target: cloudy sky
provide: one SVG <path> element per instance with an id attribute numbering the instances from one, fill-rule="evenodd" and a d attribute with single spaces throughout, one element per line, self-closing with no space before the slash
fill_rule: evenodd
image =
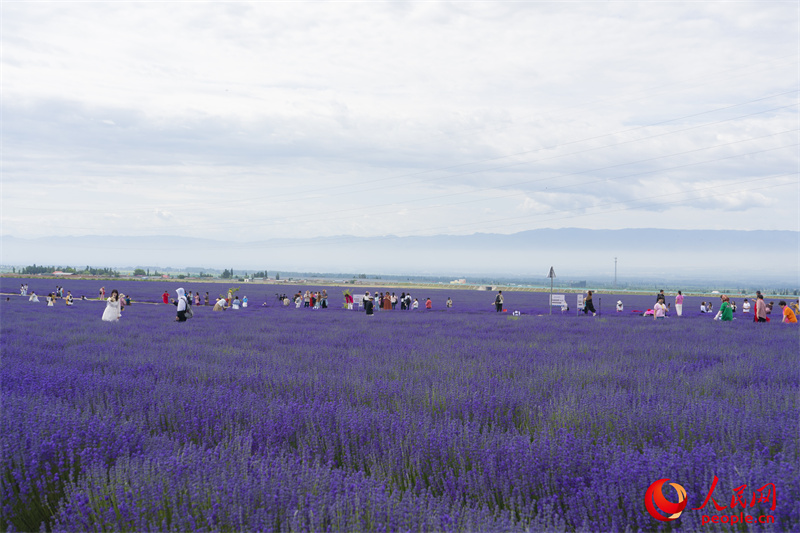
<path id="1" fill-rule="evenodd" d="M 797 2 L 247 2 L 5 2 L 2 8 L 2 234 L 23 237 L 66 235 L 175 235 L 243 241 L 280 237 L 356 236 L 503 233 L 558 227 L 798 230 L 798 164 L 799 11 Z"/>

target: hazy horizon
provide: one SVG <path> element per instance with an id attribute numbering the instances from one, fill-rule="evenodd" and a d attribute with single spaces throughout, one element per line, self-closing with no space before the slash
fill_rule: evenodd
<path id="1" fill-rule="evenodd" d="M 44 238 L 29 240 L 4 236 L 2 262 L 7 265 L 85 266 L 130 267 L 147 266 L 163 268 L 229 269 L 273 272 L 277 271 L 399 275 L 451 275 L 455 278 L 485 276 L 544 278 L 552 265 L 558 276 L 603 279 L 613 278 L 616 258 L 618 279 L 714 279 L 741 280 L 765 278 L 778 279 L 797 285 L 800 273 L 797 249 L 800 231 L 742 231 L 662 230 L 658 229 L 596 230 L 571 228 L 528 231 L 510 235 L 475 234 L 468 236 L 454 236 L 357 238 L 283 239 L 246 243 L 166 236 L 156 237 L 116 237 L 100 236 Z"/>

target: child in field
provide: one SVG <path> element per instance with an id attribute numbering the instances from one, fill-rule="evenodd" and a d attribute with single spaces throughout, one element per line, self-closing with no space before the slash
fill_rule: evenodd
<path id="1" fill-rule="evenodd" d="M 432 302 L 430 298 L 427 298 L 426 301 L 425 305 L 426 309 L 431 310 L 432 308 Z"/>
<path id="2" fill-rule="evenodd" d="M 618 300 L 617 304 L 616 305 L 616 311 L 619 312 L 623 312 L 623 304 L 621 300 Z"/>
<path id="3" fill-rule="evenodd" d="M 700 308 L 700 313 L 707 313 L 708 311 L 706 306 L 706 302 L 702 302 Z"/>
<path id="4" fill-rule="evenodd" d="M 750 301 L 746 298 L 745 298 L 742 305 L 742 312 L 745 313 L 749 313 L 751 308 L 751 306 Z"/>
<path id="5" fill-rule="evenodd" d="M 448 297 L 446 304 L 446 308 L 451 308 L 453 307 L 453 303 L 450 297 Z"/>
<path id="6" fill-rule="evenodd" d="M 242 307 L 245 308 L 248 306 L 248 301 L 246 296 L 244 296 L 242 300 Z"/>

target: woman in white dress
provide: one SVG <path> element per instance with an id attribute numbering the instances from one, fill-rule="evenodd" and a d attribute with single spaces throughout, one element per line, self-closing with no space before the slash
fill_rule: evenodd
<path id="1" fill-rule="evenodd" d="M 49 293 L 47 299 L 47 306 L 50 307 L 54 307 L 56 296 L 55 298 L 55 294 L 51 293 Z"/>
<path id="2" fill-rule="evenodd" d="M 39 301 L 38 297 L 35 292 L 36 291 L 31 291 L 31 294 L 29 298 L 29 302 L 33 302 L 38 303 Z"/>
<path id="3" fill-rule="evenodd" d="M 107 305 L 102 316 L 102 321 L 117 322 L 121 316 L 120 304 L 118 291 L 115 289 L 111 291 L 111 296 L 107 300 Z"/>

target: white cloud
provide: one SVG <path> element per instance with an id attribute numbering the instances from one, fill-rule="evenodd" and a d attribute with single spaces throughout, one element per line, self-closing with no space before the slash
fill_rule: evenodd
<path id="1" fill-rule="evenodd" d="M 454 3 L 94 3 L 2 3 L 4 152 L 3 157 L 3 232 L 20 236 L 87 233 L 154 234 L 169 228 L 178 234 L 223 238 L 355 234 L 364 235 L 520 230 L 551 226 L 628 227 L 654 210 L 670 213 L 690 204 L 669 203 L 696 187 L 797 172 L 797 91 L 797 66 L 798 12 L 791 3 Z M 796 190 L 781 179 L 716 189 L 703 214 L 661 217 L 662 227 L 703 228 L 718 214 L 747 208 L 754 216 L 733 218 L 731 229 L 786 229 L 784 220 L 770 215 L 780 199 L 794 198 L 790 211 L 798 210 Z M 98 215 L 110 198 L 119 205 L 124 221 L 111 226 Z M 30 209 L 31 190 L 52 192 L 40 197 L 44 211 Z M 755 193 L 759 202 L 745 202 L 753 186 L 779 184 Z M 662 193 L 666 202 L 647 200 Z M 530 217 L 507 221 L 520 212 Z"/>

